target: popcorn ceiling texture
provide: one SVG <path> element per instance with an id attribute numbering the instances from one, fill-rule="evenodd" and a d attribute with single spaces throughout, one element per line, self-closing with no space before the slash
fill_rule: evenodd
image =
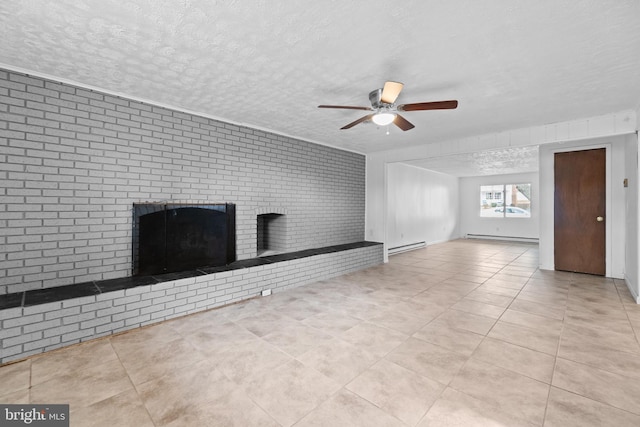
<path id="1" fill-rule="evenodd" d="M 364 240 L 365 156 L 105 94 L 18 73 L 0 70 L 0 238 L 0 294 L 131 275 L 132 245 L 132 204 L 136 202 L 237 203 L 237 259 L 255 258 L 257 250 L 257 213 L 286 213 L 286 251 L 292 251 Z"/>
<path id="2" fill-rule="evenodd" d="M 640 33 L 637 28 L 640 4 L 637 0 L 595 0 L 569 1 L 523 1 L 501 0 L 411 1 L 365 0 L 356 1 L 176 0 L 4 0 L 0 2 L 0 63 L 12 68 L 58 78 L 223 119 L 363 153 L 456 140 L 462 138 L 584 118 L 637 108 L 640 89 Z M 405 83 L 399 102 L 405 103 L 457 99 L 461 102 L 457 110 L 406 113 L 406 118 L 417 126 L 407 133 L 392 127 L 389 134 L 368 122 L 346 132 L 339 128 L 363 115 L 358 111 L 316 109 L 317 104 L 369 105 L 367 93 L 381 87 L 386 79 Z"/>

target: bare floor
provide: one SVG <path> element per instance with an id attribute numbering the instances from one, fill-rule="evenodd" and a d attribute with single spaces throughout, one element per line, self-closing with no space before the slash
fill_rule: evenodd
<path id="1" fill-rule="evenodd" d="M 421 426 L 640 426 L 640 311 L 622 281 L 578 274 L 538 270 L 537 245 L 459 240 L 393 256 L 388 264 L 265 297 L 75 346 L 0 367 L 0 403 L 70 403 L 72 426 Z"/>

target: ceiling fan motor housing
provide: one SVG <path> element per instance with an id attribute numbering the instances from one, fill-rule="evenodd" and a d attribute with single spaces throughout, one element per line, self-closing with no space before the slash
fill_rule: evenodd
<path id="1" fill-rule="evenodd" d="M 381 88 L 379 89 L 373 90 L 369 95 L 369 99 L 373 108 L 379 108 L 383 106 L 385 104 L 381 102 L 382 93 L 383 89 Z"/>

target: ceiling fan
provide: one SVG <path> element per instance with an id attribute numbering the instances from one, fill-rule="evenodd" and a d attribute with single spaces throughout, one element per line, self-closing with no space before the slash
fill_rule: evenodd
<path id="1" fill-rule="evenodd" d="M 371 103 L 371 107 L 329 105 L 319 105 L 318 108 L 327 108 L 361 110 L 371 111 L 372 113 L 346 125 L 340 129 L 349 129 L 356 125 L 370 120 L 380 126 L 385 126 L 393 123 L 404 131 L 406 131 L 416 127 L 399 114 L 398 111 L 416 111 L 425 110 L 456 109 L 459 101 L 455 100 L 394 105 L 396 100 L 402 90 L 404 85 L 398 82 L 387 81 L 382 89 L 378 89 L 370 92 L 369 99 Z"/>

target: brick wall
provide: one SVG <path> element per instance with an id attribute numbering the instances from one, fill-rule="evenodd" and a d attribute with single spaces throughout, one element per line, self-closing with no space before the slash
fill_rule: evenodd
<path id="1" fill-rule="evenodd" d="M 361 241 L 364 237 L 365 158 L 361 155 L 256 130 L 22 74 L 0 70 L 0 294 L 131 275 L 132 203 L 148 201 L 237 203 L 237 259 L 256 257 L 256 212 L 286 210 L 286 251 Z"/>

